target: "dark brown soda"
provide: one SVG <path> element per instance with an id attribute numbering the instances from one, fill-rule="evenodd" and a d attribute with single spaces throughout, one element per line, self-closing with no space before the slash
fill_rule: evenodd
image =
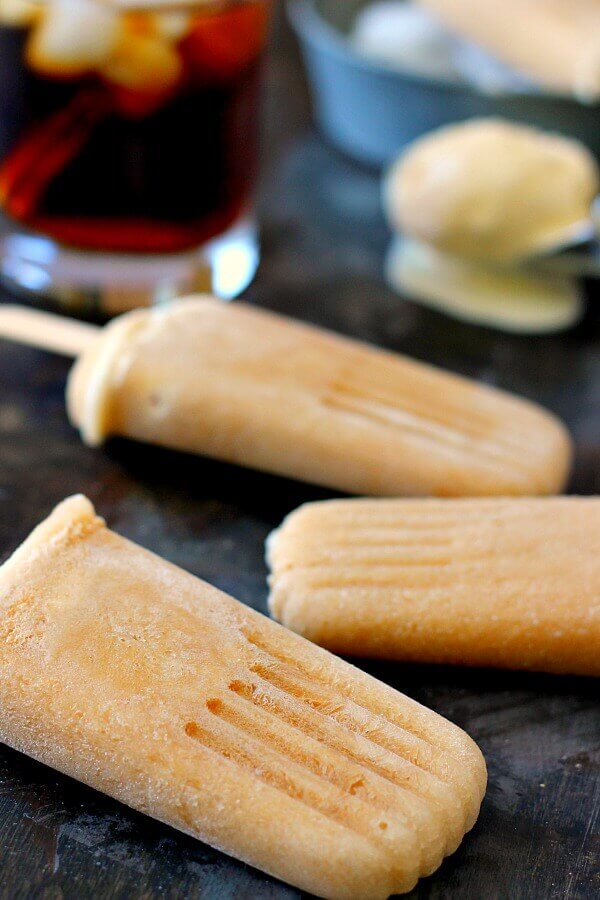
<path id="1" fill-rule="evenodd" d="M 260 58 L 267 24 L 267 3 L 242 2 L 196 13 L 189 29 L 176 46 L 182 62 L 179 82 L 164 92 L 125 89 L 114 85 L 93 71 L 77 78 L 36 72 L 25 62 L 29 29 L 0 25 L 0 205 L 7 218 L 74 248 L 136 253 L 171 253 L 195 248 L 223 231 L 242 215 L 248 205 L 256 173 Z"/>

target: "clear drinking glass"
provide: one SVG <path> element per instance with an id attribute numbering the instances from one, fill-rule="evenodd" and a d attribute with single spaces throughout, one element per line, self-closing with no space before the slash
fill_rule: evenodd
<path id="1" fill-rule="evenodd" d="M 243 290 L 255 273 L 259 252 L 251 203 L 256 174 L 260 63 L 268 29 L 269 0 L 57 0 L 0 0 L 0 276 L 14 287 L 48 295 L 69 306 L 109 314 L 140 305 L 147 305 L 189 290 L 209 289 L 228 299 Z"/>

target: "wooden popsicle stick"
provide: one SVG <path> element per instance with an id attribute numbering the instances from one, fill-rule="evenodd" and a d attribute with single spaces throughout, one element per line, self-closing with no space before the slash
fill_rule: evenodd
<path id="1" fill-rule="evenodd" d="M 76 357 L 91 345 L 98 337 L 101 327 L 65 317 L 15 305 L 0 305 L 0 337 L 9 340 L 71 357 Z"/>

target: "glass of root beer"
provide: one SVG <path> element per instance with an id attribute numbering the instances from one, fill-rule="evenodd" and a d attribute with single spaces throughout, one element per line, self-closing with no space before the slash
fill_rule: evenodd
<path id="1" fill-rule="evenodd" d="M 210 290 L 227 299 L 237 295 L 251 280 L 258 264 L 259 249 L 252 207 L 257 170 L 260 71 L 271 7 L 267 0 L 0 0 L 0 278 L 14 288 L 48 296 L 73 309 L 106 315 L 165 300 L 187 291 Z"/>

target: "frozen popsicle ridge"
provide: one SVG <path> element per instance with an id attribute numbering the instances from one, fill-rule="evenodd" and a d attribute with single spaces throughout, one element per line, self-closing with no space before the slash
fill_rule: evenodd
<path id="1" fill-rule="evenodd" d="M 473 824 L 485 787 L 485 766 L 479 750 L 463 732 L 440 717 L 210 587 L 109 531 L 85 498 L 76 497 L 61 504 L 0 569 L 0 737 L 11 746 L 301 888 L 324 897 L 379 898 L 410 889 L 419 877 L 434 870 Z"/>
<path id="2" fill-rule="evenodd" d="M 452 731 L 449 741 L 442 730 L 431 731 L 427 723 L 415 716 L 411 700 L 404 710 L 386 704 L 382 696 L 380 703 L 375 705 L 373 697 L 361 685 L 361 680 L 369 678 L 356 669 L 352 681 L 348 681 L 326 664 L 329 660 L 318 662 L 315 654 L 299 656 L 300 646 L 287 650 L 285 642 L 293 636 L 285 632 L 275 646 L 262 635 L 245 632 L 247 640 L 261 652 L 257 661 L 251 667 L 252 672 L 280 692 L 337 722 L 354 734 L 361 734 L 373 743 L 397 754 L 413 765 L 440 777 L 448 774 L 452 767 L 448 765 L 448 756 L 462 759 L 465 752 L 469 758 L 472 741 L 468 739 L 466 745 L 457 745 Z M 370 718 L 366 732 L 363 727 L 365 714 L 378 715 L 377 728 L 373 727 L 375 721 Z"/>
<path id="3" fill-rule="evenodd" d="M 272 614 L 287 626 L 322 645 L 342 653 L 417 661 L 499 666 L 594 675 L 600 674 L 600 608 L 597 601 L 600 578 L 600 499 L 567 497 L 454 500 L 340 501 L 309 505 L 293 512 L 268 542 Z"/>
<path id="4" fill-rule="evenodd" d="M 507 396 L 480 385 L 467 397 L 468 381 L 450 375 L 444 388 L 427 379 L 433 371 L 409 371 L 415 364 L 407 360 L 403 371 L 384 359 L 360 366 L 351 376 L 332 384 L 322 402 L 343 415 L 361 418 L 388 432 L 394 431 L 408 440 L 417 452 L 441 454 L 450 469 L 466 464 L 486 470 L 487 477 L 503 482 L 509 470 L 516 485 L 514 493 L 544 493 L 549 464 L 554 460 L 562 480 L 570 458 L 569 440 L 562 426 L 555 420 L 556 428 L 548 431 L 549 444 L 536 439 L 535 406 L 515 398 L 509 428 L 507 407 L 506 420 L 494 401 Z M 547 426 L 552 421 L 547 413 L 541 413 Z"/>
<path id="5" fill-rule="evenodd" d="M 362 736 L 335 721 L 322 708 L 316 715 L 314 710 L 303 708 L 293 696 L 273 689 L 273 685 L 255 678 L 251 681 L 234 680 L 230 685 L 230 690 L 272 720 L 277 731 L 291 734 L 296 742 L 307 739 L 326 749 L 332 765 L 327 769 L 328 777 L 341 778 L 350 794 L 364 796 L 378 807 L 391 805 L 396 812 L 408 815 L 412 822 L 424 804 L 430 803 L 439 813 L 441 822 L 445 823 L 447 831 L 442 841 L 446 853 L 453 852 L 462 836 L 466 818 L 462 801 L 453 788 L 436 776 L 416 766 L 401 756 L 385 751 Z M 428 867 L 428 859 L 424 859 L 424 872 Z M 274 726 L 265 724 L 265 731 Z M 386 789 L 389 796 L 383 799 Z M 434 852 L 436 858 L 440 848 Z"/>
<path id="6" fill-rule="evenodd" d="M 524 457 L 524 445 L 517 437 L 506 440 L 503 434 L 494 434 L 493 426 L 474 432 L 472 422 L 465 426 L 458 418 L 454 423 L 450 421 L 442 422 L 435 415 L 435 411 L 414 411 L 402 395 L 384 398 L 374 393 L 370 394 L 363 389 L 352 392 L 346 387 L 342 393 L 339 387 L 323 401 L 334 409 L 370 419 L 379 425 L 408 432 L 423 445 L 425 451 L 433 446 L 437 449 L 441 443 L 450 456 L 466 453 L 472 455 L 476 461 L 501 470 L 507 463 L 523 470 L 525 480 L 531 471 Z"/>

